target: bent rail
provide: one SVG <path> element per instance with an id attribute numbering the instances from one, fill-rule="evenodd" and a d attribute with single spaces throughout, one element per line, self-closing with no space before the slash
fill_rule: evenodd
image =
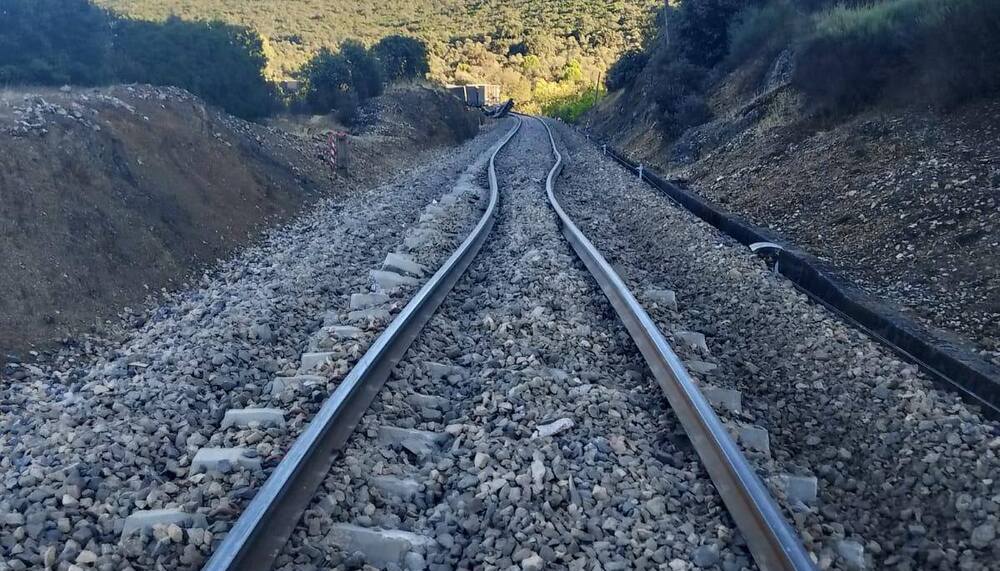
<path id="1" fill-rule="evenodd" d="M 326 477 L 333 462 L 396 364 L 478 253 L 493 227 L 499 195 L 494 159 L 519 130 L 523 122 L 519 117 L 517 123 L 496 146 L 489 161 L 490 200 L 485 212 L 472 232 L 411 300 L 368 350 L 321 408 L 315 417 L 295 441 L 203 568 L 207 571 L 263 570 L 270 569 L 321 482 Z"/>
<path id="2" fill-rule="evenodd" d="M 563 168 L 562 157 L 558 150 L 551 130 L 545 120 L 539 119 L 547 130 L 556 162 L 546 179 L 546 190 L 549 202 L 559 218 L 564 235 L 606 295 L 651 369 L 720 494 L 759 567 L 764 570 L 803 571 L 817 569 L 794 531 L 787 523 L 767 489 L 729 435 L 724 426 L 658 328 L 600 252 L 573 222 L 560 205 L 554 194 L 554 181 Z"/>

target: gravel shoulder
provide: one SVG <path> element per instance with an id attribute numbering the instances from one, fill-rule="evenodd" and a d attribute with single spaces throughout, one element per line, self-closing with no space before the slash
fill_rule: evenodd
<path id="1" fill-rule="evenodd" d="M 606 158 L 569 128 L 556 125 L 568 165 L 556 186 L 562 203 L 636 293 L 665 288 L 676 293 L 676 308 L 638 296 L 702 384 L 741 391 L 741 409 L 716 408 L 738 434 L 740 425 L 753 425 L 767 430 L 770 450 L 753 449 L 741 438 L 742 445 L 801 532 L 807 548 L 816 553 L 820 568 L 951 569 L 993 569 L 1000 547 L 995 540 L 999 516 L 1000 428 L 951 394 L 936 390 L 921 373 L 807 300 L 747 250 L 679 208 Z M 787 485 L 787 477 L 815 478 L 815 499 Z"/>
<path id="2" fill-rule="evenodd" d="M 374 269 L 417 229 L 413 255 L 424 266 L 435 267 L 452 251 L 478 217 L 479 199 L 465 192 L 463 174 L 510 128 L 507 120 L 456 149 L 438 152 L 434 160 L 368 192 L 314 203 L 312 211 L 204 276 L 196 287 L 169 296 L 144 325 L 120 341 L 98 344 L 76 353 L 65 350 L 47 364 L 9 364 L 0 380 L 0 557 L 8 569 L 79 566 L 99 569 L 197 568 L 281 456 L 284 449 L 362 352 L 357 347 L 318 365 L 319 380 L 288 392 L 275 390 L 276 379 L 302 372 L 301 354 L 312 349 L 331 314 L 350 315 L 349 294 L 369 290 Z M 196 515 L 204 524 L 191 526 L 166 525 L 122 538 L 125 519 L 139 510 L 175 509 Z M 222 427 L 225 411 L 268 402 L 284 411 L 284 426 Z M 245 457 L 224 469 L 196 474 L 190 465 L 199 449 L 232 446 L 246 447 Z M 354 319 L 364 336 L 377 334 L 399 302 L 393 301 L 377 312 Z M 451 222 L 426 229 L 435 217 L 424 208 L 429 205 L 438 211 L 459 209 Z M 243 461 L 261 464 L 260 470 L 239 468 Z"/>
<path id="3" fill-rule="evenodd" d="M 0 367 L 7 361 L 33 362 L 70 345 L 77 354 L 91 339 L 137 328 L 160 303 L 161 293 L 184 290 L 205 271 L 262 239 L 267 230 L 290 222 L 325 198 L 341 197 L 375 188 L 405 170 L 421 165 L 478 133 L 480 115 L 445 92 L 421 88 L 395 88 L 365 103 L 359 132 L 339 140 L 336 161 L 331 161 L 328 132 L 344 128 L 321 116 L 287 115 L 274 122 L 299 134 L 235 118 L 179 88 L 126 85 L 95 88 L 29 88 L 0 90 L 0 292 Z"/>
<path id="4" fill-rule="evenodd" d="M 352 569 L 366 562 L 387 569 L 638 569 L 659 567 L 679 571 L 701 567 L 739 570 L 753 565 L 713 487 L 627 333 L 562 236 L 544 195 L 544 178 L 553 161 L 545 130 L 531 119 L 497 160 L 501 192 L 500 213 L 491 239 L 406 355 L 331 473 L 283 557 L 283 569 L 316 568 Z M 414 557 L 374 563 L 345 544 L 341 531 L 345 525 L 405 531 L 430 540 Z M 385 443 L 382 432 L 388 427 L 422 430 L 443 437 L 426 457 L 408 443 Z M 386 488 L 385 478 L 405 480 L 415 491 L 403 494 L 400 486 Z"/>
<path id="5" fill-rule="evenodd" d="M 659 113 L 646 95 L 654 78 L 643 75 L 642 87 L 613 94 L 587 120 L 595 133 L 631 157 L 736 215 L 783 238 L 827 262 L 852 283 L 922 325 L 1000 365 L 1000 174 L 1000 103 L 994 99 L 972 102 L 954 109 L 912 108 L 873 109 L 834 121 L 803 115 L 802 97 L 786 88 L 748 89 L 741 76 L 747 69 L 737 69 L 714 88 L 715 119 L 671 141 L 656 127 Z"/>
<path id="6" fill-rule="evenodd" d="M 899 310 L 926 327 L 940 329 L 1000 365 L 1000 213 L 1000 171 L 997 166 L 1000 103 L 992 101 L 968 105 L 950 112 L 930 110 L 872 111 L 830 128 L 803 125 L 747 133 L 725 144 L 689 167 L 673 169 L 670 175 L 690 180 L 695 190 L 760 225 L 789 237 L 794 243 L 835 264 L 839 272 L 877 298 L 892 302 Z"/>

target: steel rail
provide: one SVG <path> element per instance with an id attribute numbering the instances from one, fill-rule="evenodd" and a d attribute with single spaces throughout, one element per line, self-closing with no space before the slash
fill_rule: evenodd
<path id="1" fill-rule="evenodd" d="M 407 349 L 481 249 L 494 224 L 499 195 L 495 164 L 496 157 L 519 130 L 524 121 L 517 117 L 517 123 L 494 148 L 488 167 L 490 193 L 488 206 L 475 228 L 457 249 L 411 300 L 362 357 L 299 436 L 202 569 L 208 571 L 268 570 L 287 541 L 320 484 L 327 475 L 335 458 Z"/>
<path id="2" fill-rule="evenodd" d="M 856 285 L 846 280 L 813 256 L 796 248 L 782 247 L 774 268 L 800 291 L 835 314 L 847 323 L 873 338 L 907 361 L 915 364 L 944 390 L 955 391 L 968 402 L 981 408 L 983 415 L 990 419 L 1000 419 L 1000 370 L 968 348 L 915 323 L 904 315 L 885 307 L 882 302 L 858 290 Z M 694 192 L 681 188 L 646 168 L 642 180 L 659 191 L 678 207 L 691 213 L 737 241 L 748 246 L 761 241 L 770 242 L 776 239 L 770 233 L 749 223 L 732 213 L 721 210 L 715 204 Z M 602 152 L 624 168 L 634 172 L 641 166 L 606 144 L 601 144 Z"/>
<path id="3" fill-rule="evenodd" d="M 549 202 L 559 218 L 564 235 L 599 285 L 627 329 L 661 387 L 744 538 L 758 566 L 765 571 L 812 571 L 817 568 L 797 535 L 785 519 L 765 486 L 728 433 L 726 429 L 658 328 L 605 258 L 573 222 L 555 198 L 554 182 L 564 166 L 550 127 L 544 120 L 538 119 L 547 131 L 556 161 L 546 180 L 546 190 Z"/>

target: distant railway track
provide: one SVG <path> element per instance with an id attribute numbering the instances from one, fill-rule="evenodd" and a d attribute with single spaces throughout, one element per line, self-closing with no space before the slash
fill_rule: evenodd
<path id="1" fill-rule="evenodd" d="M 550 206 L 557 215 L 562 232 L 610 302 L 656 378 L 718 490 L 760 569 L 814 569 L 813 563 L 776 504 L 657 327 L 612 268 L 561 207 L 554 193 L 555 181 L 564 164 L 548 125 L 540 119 L 521 117 L 492 153 L 488 167 L 490 194 L 486 210 L 470 235 L 418 292 L 372 345 L 303 431 L 217 548 L 204 568 L 209 571 L 271 568 L 307 506 L 361 419 L 408 348 L 488 240 L 501 198 L 495 164 L 497 156 L 528 121 L 538 121 L 543 127 L 555 162 L 546 176 L 545 188 Z"/>

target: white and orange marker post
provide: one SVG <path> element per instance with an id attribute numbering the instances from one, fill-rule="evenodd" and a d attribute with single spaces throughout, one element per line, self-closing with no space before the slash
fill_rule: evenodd
<path id="1" fill-rule="evenodd" d="M 328 159 L 332 169 L 337 169 L 337 157 L 338 153 L 337 146 L 337 140 L 345 141 L 346 143 L 348 133 L 341 131 L 331 131 L 328 136 Z"/>

